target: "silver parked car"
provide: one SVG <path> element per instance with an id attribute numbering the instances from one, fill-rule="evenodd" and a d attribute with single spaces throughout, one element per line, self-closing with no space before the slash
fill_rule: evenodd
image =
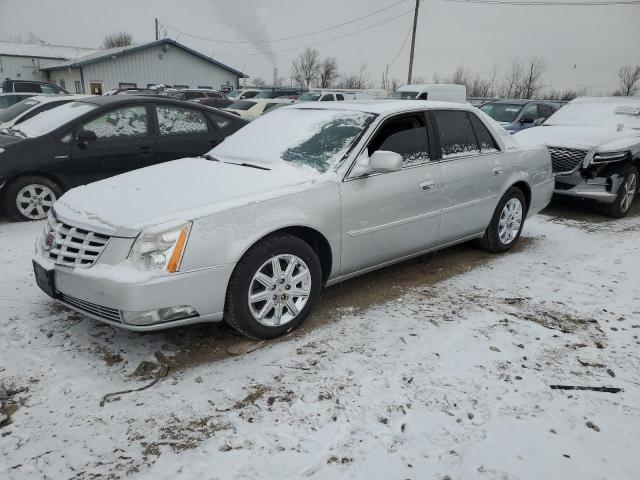
<path id="1" fill-rule="evenodd" d="M 638 190 L 640 161 L 640 99 L 627 97 L 582 97 L 572 101 L 551 116 L 542 126 L 531 128 L 516 134 L 517 140 L 522 143 L 547 145 L 551 155 L 556 182 L 555 194 L 594 200 L 603 204 L 606 214 L 619 218 L 625 216 L 630 209 Z"/>
<path id="2" fill-rule="evenodd" d="M 554 188 L 550 158 L 546 147 L 524 148 L 484 113 L 468 105 L 439 102 L 390 100 L 386 101 L 297 104 L 262 117 L 231 136 L 204 157 L 179 160 L 143 169 L 71 190 L 57 201 L 38 242 L 34 265 L 37 282 L 45 292 L 71 308 L 109 324 L 133 330 L 151 330 L 192 323 L 225 320 L 242 333 L 256 338 L 272 338 L 290 331 L 304 320 L 318 297 L 321 288 L 393 263 L 475 238 L 490 252 L 505 252 L 517 242 L 525 219 L 548 205 Z"/>

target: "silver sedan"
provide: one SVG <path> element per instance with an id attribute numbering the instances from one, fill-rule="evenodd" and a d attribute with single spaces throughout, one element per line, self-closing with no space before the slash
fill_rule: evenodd
<path id="1" fill-rule="evenodd" d="M 131 330 L 152 330 L 199 322 L 225 320 L 242 333 L 255 338 L 273 338 L 292 330 L 306 318 L 323 288 L 399 261 L 472 239 L 491 252 L 506 252 L 518 241 L 525 219 L 548 205 L 554 188 L 550 157 L 546 147 L 524 147 L 486 115 L 471 106 L 451 103 L 394 100 L 384 101 L 299 104 L 274 111 L 238 131 L 204 157 L 179 160 L 147 168 L 71 190 L 57 201 L 37 243 L 34 267 L 39 288 L 67 306 L 96 319 Z"/>

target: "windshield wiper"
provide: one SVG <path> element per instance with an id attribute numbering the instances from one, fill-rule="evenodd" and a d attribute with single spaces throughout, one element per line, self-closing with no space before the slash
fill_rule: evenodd
<path id="1" fill-rule="evenodd" d="M 270 171 L 272 169 L 265 167 L 247 163 L 245 162 L 240 163 L 228 162 L 223 162 L 223 163 L 240 166 Z"/>
<path id="2" fill-rule="evenodd" d="M 200 157 L 211 161 L 215 161 L 220 162 L 218 159 L 208 154 L 203 154 L 205 155 L 201 155 Z"/>

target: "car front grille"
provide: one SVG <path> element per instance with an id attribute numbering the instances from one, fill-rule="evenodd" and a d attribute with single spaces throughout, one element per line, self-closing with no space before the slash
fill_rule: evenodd
<path id="1" fill-rule="evenodd" d="M 122 323 L 120 312 L 119 310 L 102 306 L 70 296 L 59 293 L 59 300 L 66 304 L 83 313 L 95 316 L 105 320 Z"/>
<path id="2" fill-rule="evenodd" d="M 87 268 L 93 265 L 106 246 L 111 237 L 71 226 L 61 222 L 50 223 L 54 239 L 48 251 L 49 257 L 57 264 L 66 266 Z"/>
<path id="3" fill-rule="evenodd" d="M 549 147 L 553 168 L 553 172 L 561 174 L 564 173 L 570 173 L 577 169 L 586 156 L 587 152 L 583 150 L 557 147 Z"/>

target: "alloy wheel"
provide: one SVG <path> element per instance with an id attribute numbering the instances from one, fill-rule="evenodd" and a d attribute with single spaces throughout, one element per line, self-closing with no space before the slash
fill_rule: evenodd
<path id="1" fill-rule="evenodd" d="M 505 205 L 500 215 L 498 230 L 499 240 L 505 245 L 509 245 L 515 239 L 519 232 L 522 222 L 523 209 L 521 201 L 517 198 L 511 198 Z"/>
<path id="2" fill-rule="evenodd" d="M 284 325 L 294 320 L 304 308 L 310 296 L 312 287 L 310 270 L 305 262 L 297 256 L 288 254 L 281 254 L 273 257 L 265 262 L 255 273 L 250 283 L 247 299 L 250 312 L 256 321 L 265 326 L 274 327 Z"/>
<path id="3" fill-rule="evenodd" d="M 49 187 L 39 184 L 34 184 L 26 186 L 19 191 L 16 197 L 16 206 L 21 215 L 31 220 L 40 220 L 45 218 L 56 200 L 56 195 Z"/>

